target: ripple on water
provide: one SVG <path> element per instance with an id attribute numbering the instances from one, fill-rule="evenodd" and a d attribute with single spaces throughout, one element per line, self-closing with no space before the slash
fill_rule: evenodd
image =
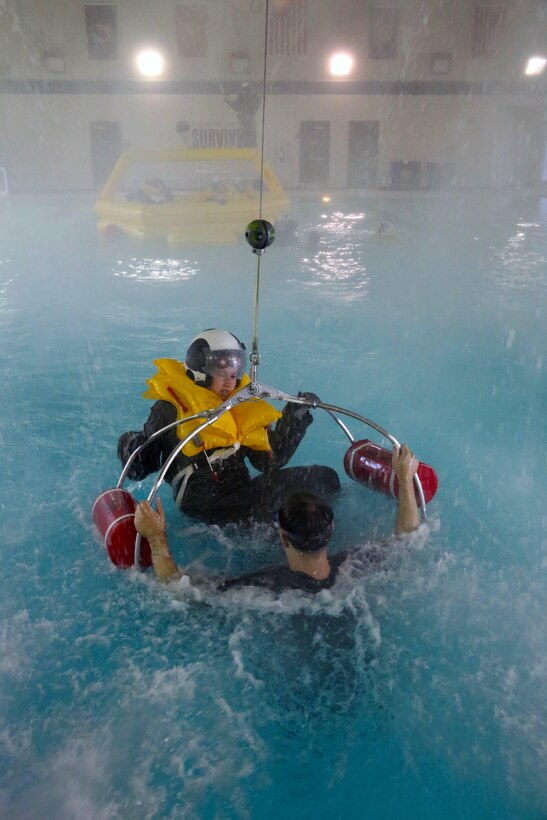
<path id="1" fill-rule="evenodd" d="M 198 264 L 182 259 L 165 259 L 146 257 L 142 258 L 132 257 L 125 260 L 119 260 L 113 272 L 114 276 L 140 281 L 165 282 L 175 282 L 189 279 L 198 273 Z"/>
<path id="2" fill-rule="evenodd" d="M 547 231 L 539 223 L 528 223 L 520 222 L 516 226 L 514 231 L 500 250 L 492 249 L 491 266 L 487 268 L 486 275 L 490 284 L 495 285 L 509 296 L 517 290 L 532 288 L 541 289 L 545 288 L 545 271 L 547 267 L 547 256 L 544 250 L 547 246 Z M 543 233 L 543 242 L 541 238 Z"/>

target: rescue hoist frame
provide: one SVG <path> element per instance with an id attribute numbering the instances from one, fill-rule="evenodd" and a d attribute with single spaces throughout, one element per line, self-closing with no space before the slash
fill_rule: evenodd
<path id="1" fill-rule="evenodd" d="M 313 409 L 322 409 L 333 418 L 352 444 L 356 440 L 346 425 L 336 414 L 344 415 L 361 422 L 377 432 L 397 447 L 401 446 L 398 440 L 389 432 L 366 417 L 348 409 L 335 405 L 291 395 L 285 392 L 256 381 L 252 381 L 247 385 L 241 388 L 215 409 L 201 412 L 173 422 L 154 432 L 146 441 L 133 451 L 120 474 L 116 489 L 121 489 L 126 479 L 131 465 L 135 458 L 154 440 L 170 429 L 198 419 L 204 419 L 203 423 L 194 429 L 177 444 L 163 465 L 151 489 L 147 499 L 149 503 L 153 502 L 166 475 L 174 460 L 188 443 L 203 430 L 213 424 L 226 412 L 247 401 L 264 400 L 290 402 L 307 406 Z M 423 520 L 427 520 L 426 504 L 420 478 L 415 473 L 414 480 Z M 140 564 L 141 543 L 142 537 L 137 532 L 134 551 L 134 566 L 138 568 Z"/>

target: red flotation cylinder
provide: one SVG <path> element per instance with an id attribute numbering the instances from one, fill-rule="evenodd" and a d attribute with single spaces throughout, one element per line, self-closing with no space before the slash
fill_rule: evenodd
<path id="1" fill-rule="evenodd" d="M 373 490 L 398 498 L 398 479 L 392 468 L 392 455 L 390 451 L 375 444 L 366 439 L 353 442 L 344 456 L 344 468 L 349 477 Z M 429 503 L 436 493 L 438 485 L 438 480 L 435 470 L 430 466 L 420 461 L 417 473 L 422 486 L 425 502 Z M 415 494 L 417 502 L 419 503 L 418 491 L 415 486 Z"/>
<path id="2" fill-rule="evenodd" d="M 94 522 L 103 540 L 110 559 L 118 567 L 127 568 L 132 566 L 134 562 L 134 551 L 136 535 L 134 520 L 137 503 L 129 492 L 120 488 L 113 488 L 105 491 L 97 497 L 93 505 L 92 514 Z M 151 566 L 152 562 L 150 547 L 147 540 L 143 538 L 141 542 L 140 553 L 140 565 L 144 568 Z"/>

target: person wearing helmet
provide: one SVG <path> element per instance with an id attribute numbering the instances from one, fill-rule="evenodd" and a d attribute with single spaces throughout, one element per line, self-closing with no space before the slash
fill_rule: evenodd
<path id="1" fill-rule="evenodd" d="M 287 491 L 294 490 L 330 495 L 339 491 L 340 483 L 336 471 L 326 466 L 285 467 L 295 452 L 313 419 L 309 407 L 288 402 L 281 413 L 264 401 L 258 400 L 237 405 L 188 442 L 172 463 L 165 477 L 171 485 L 177 508 L 191 517 L 212 524 L 223 524 L 253 519 L 271 521 L 272 511 L 277 508 Z M 143 430 L 123 433 L 118 442 L 118 456 L 124 465 L 132 453 L 154 433 L 170 423 L 219 406 L 236 390 L 250 381 L 245 373 L 246 361 L 245 345 L 233 334 L 221 329 L 208 329 L 197 335 L 189 345 L 184 363 L 171 359 L 159 359 L 155 363 L 159 371 L 148 381 L 149 388 L 143 397 L 156 400 Z M 172 428 L 147 445 L 131 464 L 128 474 L 129 479 L 139 480 L 160 469 L 178 444 L 203 422 L 200 418 Z M 246 461 L 262 474 L 252 479 Z M 318 399 L 313 394 L 303 393 L 305 398 Z"/>
<path id="2" fill-rule="evenodd" d="M 196 384 L 210 389 L 224 401 L 233 390 L 240 385 L 246 364 L 246 354 L 244 344 L 234 335 L 226 331 L 214 329 L 204 331 L 193 339 L 186 353 L 185 362 L 186 375 Z"/>

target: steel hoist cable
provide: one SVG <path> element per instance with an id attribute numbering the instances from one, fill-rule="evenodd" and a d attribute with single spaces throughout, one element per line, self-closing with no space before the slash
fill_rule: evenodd
<path id="1" fill-rule="evenodd" d="M 257 257 L 255 289 L 253 307 L 252 347 L 250 357 L 250 375 L 252 390 L 257 393 L 257 368 L 260 362 L 258 335 L 259 303 L 260 299 L 261 273 L 261 259 L 266 247 L 273 241 L 274 233 L 273 225 L 263 220 L 264 164 L 264 156 L 266 109 L 266 94 L 267 72 L 268 42 L 269 7 L 269 0 L 266 0 L 265 14 L 264 35 L 262 93 L 262 123 L 260 157 L 260 183 L 259 218 L 250 223 L 246 232 L 246 238 Z"/>

